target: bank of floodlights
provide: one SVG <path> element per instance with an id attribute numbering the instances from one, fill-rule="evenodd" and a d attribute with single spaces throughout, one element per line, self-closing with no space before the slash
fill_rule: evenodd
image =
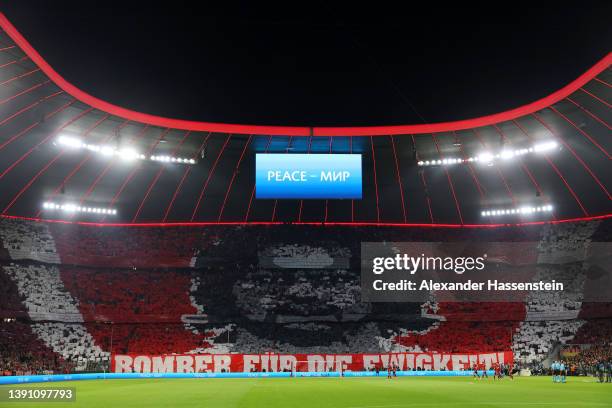
<path id="1" fill-rule="evenodd" d="M 196 160 L 186 158 L 163 155 L 147 156 L 134 150 L 129 148 L 119 149 L 106 145 L 89 144 L 84 142 L 77 138 L 70 136 L 62 135 L 57 138 L 56 143 L 61 146 L 76 150 L 87 150 L 102 156 L 113 157 L 117 157 L 125 161 L 144 160 L 148 160 L 158 162 L 186 164 L 195 164 Z"/>
<path id="2" fill-rule="evenodd" d="M 479 155 L 466 158 L 455 158 L 451 157 L 434 160 L 421 160 L 417 162 L 418 166 L 446 166 L 458 164 L 475 163 L 479 163 L 485 165 L 491 165 L 497 161 L 507 161 L 524 155 L 541 153 L 553 150 L 559 146 L 556 141 L 548 141 L 547 142 L 539 143 L 527 148 L 517 149 L 505 149 L 498 153 L 484 152 L 479 154 Z"/>
<path id="3" fill-rule="evenodd" d="M 117 209 L 99 207 L 95 207 L 78 205 L 73 203 L 68 203 L 60 204 L 52 202 L 44 202 L 42 206 L 44 210 L 51 211 L 55 211 L 67 213 L 85 213 L 107 215 L 117 215 Z"/>
<path id="4" fill-rule="evenodd" d="M 481 211 L 481 215 L 484 217 L 494 217 L 510 215 L 527 215 L 539 213 L 550 213 L 553 209 L 553 205 L 545 205 L 541 206 L 525 206 L 517 208 L 493 209 Z"/>
<path id="5" fill-rule="evenodd" d="M 119 149 L 106 145 L 87 144 L 76 138 L 62 135 L 58 137 L 57 142 L 61 146 L 77 150 L 83 149 L 99 154 L 102 156 L 115 156 L 127 161 L 136 160 L 145 160 L 145 155 L 139 153 L 132 149 Z"/>
<path id="6" fill-rule="evenodd" d="M 168 162 L 174 163 L 191 164 L 195 164 L 195 160 L 186 158 L 177 157 L 169 156 L 160 155 L 156 156 L 150 156 L 149 160 L 170 163 Z"/>

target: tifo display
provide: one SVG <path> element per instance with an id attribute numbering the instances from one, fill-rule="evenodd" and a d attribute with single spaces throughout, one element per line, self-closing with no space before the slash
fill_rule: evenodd
<path id="1" fill-rule="evenodd" d="M 177 359 L 198 371 L 259 371 L 281 371 L 295 360 L 294 370 L 309 370 L 308 361 L 326 361 L 315 369 L 337 369 L 336 362 L 344 361 L 343 369 L 355 371 L 386 368 L 386 359 L 402 358 L 396 362 L 399 370 L 472 370 L 473 362 L 490 364 L 474 355 L 505 355 L 496 361 L 534 374 L 548 372 L 543 362 L 558 344 L 581 344 L 568 367 L 573 373 L 596 373 L 596 362 L 610 354 L 607 342 L 612 334 L 609 303 L 583 302 L 581 273 L 593 264 L 583 262 L 586 247 L 601 240 L 609 230 L 609 221 L 499 228 L 492 231 L 445 229 L 411 231 L 412 240 L 470 243 L 530 241 L 530 252 L 515 253 L 512 262 L 534 271 L 536 279 L 549 280 L 550 275 L 562 276 L 567 289 L 554 296 L 545 292 L 524 293 L 510 302 L 449 302 L 438 299 L 435 290 L 425 303 L 368 303 L 360 297 L 360 242 L 405 240 L 404 229 L 357 228 L 345 235 L 343 227 L 302 226 L 296 236 L 294 226 L 255 227 L 225 226 L 193 228 L 125 227 L 100 227 L 1 220 L 0 231 L 2 265 L 0 276 L 5 293 L 0 304 L 7 318 L 0 325 L 2 329 L 3 371 L 12 374 L 112 371 L 113 355 L 133 359 L 120 366 L 124 372 L 147 372 L 160 358 L 169 373 L 178 370 Z M 229 367 L 214 363 L 230 358 Z"/>

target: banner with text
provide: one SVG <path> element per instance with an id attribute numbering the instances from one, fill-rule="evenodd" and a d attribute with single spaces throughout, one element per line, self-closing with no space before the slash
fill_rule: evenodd
<path id="1" fill-rule="evenodd" d="M 396 367 L 399 371 L 422 370 L 467 370 L 477 365 L 480 369 L 489 369 L 495 363 L 512 363 L 513 355 L 511 351 L 502 352 L 463 353 L 396 353 L 374 354 L 194 354 L 166 355 L 116 354 L 112 356 L 111 371 L 117 373 L 195 373 L 218 372 L 271 372 L 293 371 L 306 372 L 351 371 L 372 371 L 376 369 L 384 370 L 390 365 Z"/>
<path id="2" fill-rule="evenodd" d="M 278 153 L 270 154 L 263 154 L 257 153 L 255 159 L 256 163 L 255 180 L 256 190 L 255 195 L 257 199 L 362 199 L 362 158 L 360 154 L 282 154 Z"/>

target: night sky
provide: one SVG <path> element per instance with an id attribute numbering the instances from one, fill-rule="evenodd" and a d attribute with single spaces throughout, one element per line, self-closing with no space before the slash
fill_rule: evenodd
<path id="1" fill-rule="evenodd" d="M 153 2 L 31 1 L 3 2 L 0 9 L 61 76 L 87 92 L 118 105 L 154 114 L 185 119 L 252 124 L 302 125 L 371 125 L 419 123 L 462 119 L 503 111 L 541 98 L 567 84 L 612 50 L 611 5 L 576 1 L 571 6 L 560 3 L 545 5 L 488 2 L 489 7 L 446 6 L 444 2 L 427 2 L 431 8 L 405 1 L 402 9 L 376 0 L 364 6 L 326 2 L 284 2 L 282 6 L 223 1 L 195 6 L 187 2 L 170 2 L 174 10 L 153 6 Z"/>

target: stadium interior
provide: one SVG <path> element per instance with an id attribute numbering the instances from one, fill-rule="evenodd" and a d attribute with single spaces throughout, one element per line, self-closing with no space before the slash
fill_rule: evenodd
<path id="1" fill-rule="evenodd" d="M 587 256 L 591 243 L 609 243 L 612 233 L 612 131 L 612 53 L 558 92 L 515 110 L 471 120 L 418 125 L 344 128 L 234 125 L 170 119 L 128 110 L 94 98 L 62 79 L 4 16 L 0 14 L 0 319 L 0 375 L 18 375 L 110 372 L 112 355 L 254 354 L 465 353 L 513 351 L 513 367 L 543 374 L 565 352 L 573 374 L 589 374 L 597 361 L 612 358 L 612 302 L 583 301 L 581 275 L 594 269 Z M 567 295 L 534 292 L 518 296 L 514 302 L 445 302 L 432 297 L 428 302 L 368 302 L 361 299 L 361 244 L 365 242 L 445 242 L 466 244 L 536 242 L 536 253 L 508 252 L 500 262 L 524 266 L 543 280 L 553 272 L 566 274 L 572 286 Z M 256 199 L 255 154 L 361 154 L 363 170 L 362 199 Z"/>

